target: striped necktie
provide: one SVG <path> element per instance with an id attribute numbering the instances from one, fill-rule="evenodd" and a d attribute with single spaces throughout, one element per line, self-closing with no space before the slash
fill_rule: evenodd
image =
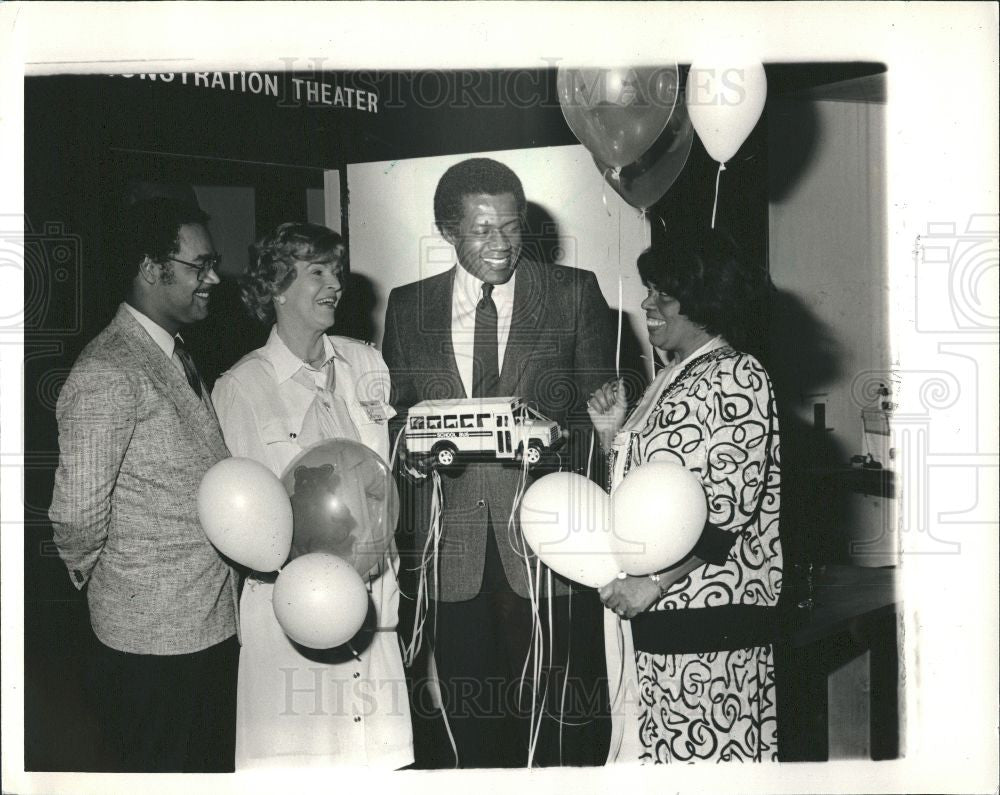
<path id="1" fill-rule="evenodd" d="M 174 338 L 175 342 L 174 353 L 178 358 L 182 365 L 189 384 L 197 396 L 201 398 L 202 394 L 201 381 L 195 364 L 190 354 L 186 349 L 180 336 Z"/>

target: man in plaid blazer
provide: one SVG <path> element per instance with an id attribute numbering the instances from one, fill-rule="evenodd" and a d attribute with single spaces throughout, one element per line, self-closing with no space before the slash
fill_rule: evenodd
<path id="1" fill-rule="evenodd" d="M 178 333 L 182 328 L 207 316 L 210 291 L 218 282 L 218 259 L 201 210 L 172 200 L 158 199 L 133 205 L 125 217 L 129 292 L 109 325 L 81 352 L 57 401 L 60 455 L 50 512 L 56 544 L 77 589 L 86 589 L 95 640 L 94 664 L 99 693 L 98 720 L 115 768 L 125 771 L 221 772 L 233 769 L 237 659 L 237 575 L 207 539 L 198 519 L 196 498 L 201 476 L 228 453 L 208 393 Z"/>

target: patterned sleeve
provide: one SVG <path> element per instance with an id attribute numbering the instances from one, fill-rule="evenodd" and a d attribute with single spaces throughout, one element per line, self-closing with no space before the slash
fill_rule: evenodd
<path id="1" fill-rule="evenodd" d="M 741 531 L 755 521 L 766 487 L 774 433 L 774 401 L 770 382 L 766 372 L 755 358 L 745 353 L 723 360 L 712 381 L 706 415 L 707 445 L 706 471 L 701 472 L 708 502 L 709 523 L 722 532 L 729 534 L 730 545 Z M 711 531 L 706 531 L 705 543 L 718 545 L 720 539 Z"/>
<path id="2" fill-rule="evenodd" d="M 692 554 L 705 561 L 717 565 L 724 564 L 741 531 L 753 522 L 765 491 L 773 434 L 774 401 L 768 376 L 757 360 L 748 354 L 733 354 L 722 358 L 681 394 L 676 395 L 662 405 L 656 431 L 641 441 L 637 453 L 644 461 L 667 460 L 682 464 L 699 476 L 706 493 L 709 516 Z"/>

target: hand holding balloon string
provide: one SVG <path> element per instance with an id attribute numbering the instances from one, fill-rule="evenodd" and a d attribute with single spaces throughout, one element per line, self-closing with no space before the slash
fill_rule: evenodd
<path id="1" fill-rule="evenodd" d="M 411 480 L 418 481 L 425 480 L 437 464 L 437 456 L 432 453 L 416 453 L 408 450 L 405 438 L 405 431 L 400 431 L 397 441 L 398 456 L 403 473 Z"/>
<path id="2" fill-rule="evenodd" d="M 587 410 L 603 449 L 607 450 L 624 423 L 627 410 L 627 404 L 623 378 L 606 382 L 593 393 L 587 403 Z"/>
<path id="3" fill-rule="evenodd" d="M 678 565 L 659 573 L 659 582 L 655 581 L 648 576 L 628 576 L 616 579 L 599 589 L 599 595 L 603 604 L 624 619 L 630 619 L 647 610 L 664 594 L 666 590 L 694 570 L 706 563 L 696 556 L 691 555 Z"/>
<path id="4" fill-rule="evenodd" d="M 627 576 L 623 579 L 616 579 L 599 589 L 599 595 L 605 606 L 623 618 L 630 619 L 649 608 L 661 595 L 660 586 L 648 577 Z"/>

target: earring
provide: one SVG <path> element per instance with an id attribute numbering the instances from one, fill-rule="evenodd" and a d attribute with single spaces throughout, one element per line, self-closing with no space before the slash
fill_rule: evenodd
<path id="1" fill-rule="evenodd" d="M 282 305 L 285 303 L 286 299 L 284 295 L 278 295 L 277 297 L 276 295 L 274 300 L 279 304 L 283 304 Z"/>

